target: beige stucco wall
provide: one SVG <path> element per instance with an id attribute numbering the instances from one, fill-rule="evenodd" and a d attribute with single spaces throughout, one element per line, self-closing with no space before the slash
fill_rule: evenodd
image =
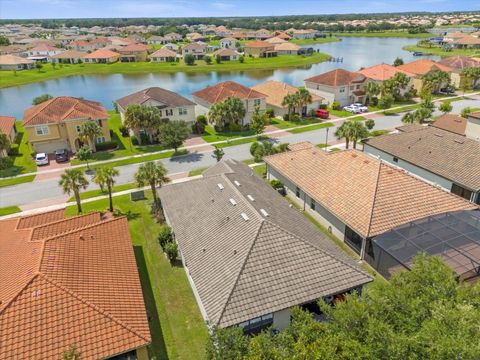
<path id="1" fill-rule="evenodd" d="M 248 56 L 252 55 L 254 57 L 259 57 L 266 51 L 272 51 L 274 50 L 274 46 L 273 45 L 270 47 L 254 47 L 252 48 L 246 47 L 244 53 L 245 51 L 245 55 Z"/>
<path id="2" fill-rule="evenodd" d="M 278 330 L 283 330 L 289 326 L 290 322 L 291 312 L 290 314 L 290 309 L 283 309 L 285 310 L 278 311 L 273 314 L 273 328 L 277 329 Z"/>
<path id="3" fill-rule="evenodd" d="M 465 134 L 467 137 L 475 140 L 480 141 L 480 119 L 469 117 L 468 120 L 466 128 Z"/>
<path id="4" fill-rule="evenodd" d="M 256 99 L 249 99 L 247 100 L 243 100 L 243 103 L 246 110 L 246 114 L 243 120 L 243 126 L 249 123 L 255 109 L 255 105 L 254 104 Z M 194 96 L 193 99 L 197 105 L 195 109 L 197 115 L 207 115 L 211 104 L 200 98 Z M 264 112 L 267 106 L 266 103 L 265 98 L 259 98 L 260 102 L 259 107 L 261 112 Z"/>

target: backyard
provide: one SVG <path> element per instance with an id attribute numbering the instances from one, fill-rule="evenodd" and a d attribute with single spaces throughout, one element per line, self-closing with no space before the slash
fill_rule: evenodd
<path id="1" fill-rule="evenodd" d="M 0 170 L 0 178 L 13 176 L 30 172 L 36 172 L 36 166 L 35 162 L 33 158 L 33 150 L 30 144 L 26 135 L 25 130 L 20 122 L 16 122 L 15 127 L 16 125 L 17 135 L 16 140 L 14 144 L 11 144 L 11 152 L 15 155 L 10 155 L 14 160 L 13 167 L 4 170 Z"/>

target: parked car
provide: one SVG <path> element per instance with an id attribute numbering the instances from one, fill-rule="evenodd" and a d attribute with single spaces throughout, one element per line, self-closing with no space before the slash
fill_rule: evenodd
<path id="1" fill-rule="evenodd" d="M 343 110 L 354 114 L 358 114 L 361 113 L 361 110 L 358 108 L 354 106 L 350 105 L 348 106 L 343 107 Z"/>
<path id="2" fill-rule="evenodd" d="M 328 110 L 324 109 L 317 109 L 315 115 L 315 116 L 320 118 L 323 119 L 327 119 L 329 118 L 329 114 Z"/>
<path id="3" fill-rule="evenodd" d="M 69 160 L 69 156 L 68 151 L 67 149 L 59 149 L 54 152 L 55 155 L 55 159 L 57 163 L 66 162 Z"/>
<path id="4" fill-rule="evenodd" d="M 49 163 L 48 155 L 45 153 L 37 153 L 35 157 L 35 161 L 37 166 L 48 165 Z"/>
<path id="5" fill-rule="evenodd" d="M 352 106 L 356 107 L 362 112 L 368 112 L 368 107 L 364 105 L 361 103 L 355 103 L 350 106 Z"/>
<path id="6" fill-rule="evenodd" d="M 454 95 L 455 93 L 455 89 L 453 87 L 449 86 L 446 87 L 441 89 L 440 89 L 439 93 L 441 94 L 450 95 Z"/>

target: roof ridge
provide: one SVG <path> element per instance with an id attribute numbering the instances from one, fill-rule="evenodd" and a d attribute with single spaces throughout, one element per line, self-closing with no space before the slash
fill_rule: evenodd
<path id="1" fill-rule="evenodd" d="M 58 97 L 54 97 L 56 98 L 50 99 L 39 104 L 34 106 L 34 109 L 36 106 L 38 110 L 33 113 L 30 117 L 25 123 L 26 124 L 27 124 L 35 117 L 45 108 L 50 104 L 54 102 Z"/>
<path id="2" fill-rule="evenodd" d="M 376 196 L 378 191 L 380 179 L 380 175 L 381 169 L 383 163 L 381 159 L 379 159 L 379 164 L 378 168 L 376 181 L 375 188 L 371 210 L 369 216 L 369 223 L 367 228 L 366 237 L 368 237 L 370 233 L 370 231 L 372 224 L 373 214 L 375 206 L 376 200 Z"/>
<path id="3" fill-rule="evenodd" d="M 65 209 L 55 209 L 53 210 L 48 211 L 40 213 L 39 213 L 23 216 L 19 216 L 14 219 L 18 219 L 17 224 L 15 228 L 15 230 L 19 230 L 32 229 L 30 228 L 18 229 L 18 225 L 22 219 L 26 219 L 37 216 L 60 211 Z"/>
<path id="4" fill-rule="evenodd" d="M 2 307 L 0 302 L 0 315 L 7 309 L 20 294 L 33 280 L 41 274 L 37 272 L 38 273 L 33 274 L 32 276 L 24 285 L 12 298 L 7 301 L 3 307 Z"/>

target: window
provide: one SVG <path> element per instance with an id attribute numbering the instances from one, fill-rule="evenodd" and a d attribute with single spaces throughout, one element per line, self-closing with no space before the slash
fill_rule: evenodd
<path id="1" fill-rule="evenodd" d="M 262 330 L 266 329 L 272 325 L 273 325 L 273 314 L 267 314 L 260 317 L 255 318 L 241 323 L 239 324 L 243 329 L 245 334 L 257 334 L 261 332 Z"/>
<path id="2" fill-rule="evenodd" d="M 297 198 L 301 197 L 300 196 L 300 191 L 299 187 L 296 187 L 296 189 L 295 193 Z"/>
<path id="3" fill-rule="evenodd" d="M 180 117 L 182 115 L 187 115 L 187 108 L 185 108 L 181 107 L 180 109 L 179 107 L 179 113 Z"/>
<path id="4" fill-rule="evenodd" d="M 359 254 L 360 254 L 363 240 L 362 237 L 353 230 L 347 226 L 346 225 L 345 232 L 345 241 L 353 250 Z"/>
<path id="5" fill-rule="evenodd" d="M 313 210 L 315 210 L 316 204 L 315 200 L 311 198 L 310 201 L 310 208 Z"/>
<path id="6" fill-rule="evenodd" d="M 469 200 L 471 199 L 472 191 L 466 189 L 454 183 L 455 184 L 452 184 L 451 192 L 465 199 Z"/>
<path id="7" fill-rule="evenodd" d="M 103 120 L 99 119 L 97 121 L 98 126 L 101 127 L 102 127 L 102 121 Z"/>
<path id="8" fill-rule="evenodd" d="M 339 92 L 342 93 L 346 92 L 345 91 L 345 87 L 341 87 L 343 88 L 340 88 Z"/>
<path id="9" fill-rule="evenodd" d="M 356 85 L 356 89 L 359 90 L 360 89 L 360 85 Z"/>
<path id="10" fill-rule="evenodd" d="M 80 125 L 76 125 L 75 129 L 76 127 L 76 132 L 79 133 L 81 132 L 81 126 Z"/>
<path id="11" fill-rule="evenodd" d="M 354 90 L 356 88 L 354 86 L 350 86 L 350 90 Z"/>
<path id="12" fill-rule="evenodd" d="M 49 133 L 49 129 L 48 126 L 38 126 L 34 129 L 36 129 L 36 134 L 39 135 L 45 135 Z"/>
<path id="13" fill-rule="evenodd" d="M 103 137 L 97 137 L 96 139 L 96 143 L 104 143 L 106 141 L 105 137 L 101 136 Z"/>
<path id="14" fill-rule="evenodd" d="M 394 156 L 393 158 L 393 162 L 398 163 L 398 157 Z"/>
<path id="15" fill-rule="evenodd" d="M 166 109 L 165 111 L 165 115 L 168 116 L 173 116 L 173 109 Z"/>
<path id="16" fill-rule="evenodd" d="M 261 100 L 259 99 L 255 99 L 254 102 L 254 106 L 260 106 Z"/>

